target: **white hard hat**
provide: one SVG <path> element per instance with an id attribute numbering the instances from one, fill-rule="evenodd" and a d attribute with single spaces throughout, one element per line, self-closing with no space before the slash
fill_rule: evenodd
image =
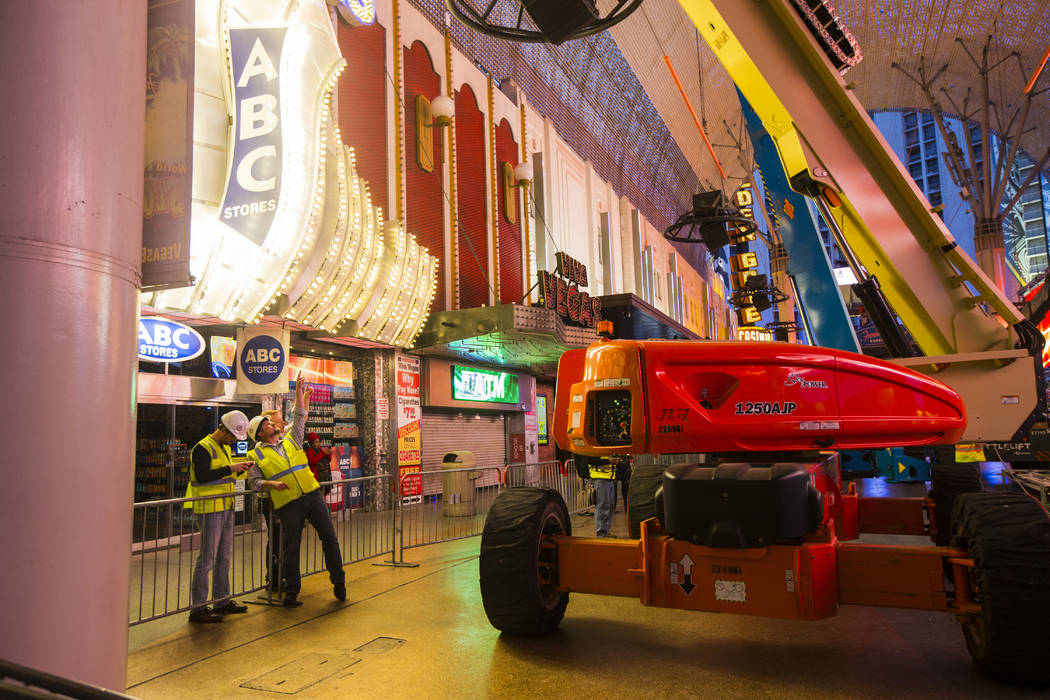
<path id="1" fill-rule="evenodd" d="M 248 425 L 247 430 L 248 437 L 250 440 L 258 442 L 257 431 L 263 422 L 269 420 L 268 415 L 258 415 L 253 417 Z"/>
<path id="2" fill-rule="evenodd" d="M 249 424 L 248 420 L 245 414 L 237 409 L 223 414 L 220 419 L 223 426 L 239 440 L 245 440 Z"/>

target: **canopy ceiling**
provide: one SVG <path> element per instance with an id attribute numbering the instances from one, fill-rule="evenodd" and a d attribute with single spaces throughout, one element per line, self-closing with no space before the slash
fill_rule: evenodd
<path id="1" fill-rule="evenodd" d="M 976 85 L 977 70 L 956 37 L 960 37 L 978 61 L 987 35 L 994 34 L 993 48 L 1000 58 L 1017 51 L 1021 60 L 1009 59 L 992 73 L 992 100 L 1005 107 L 1009 116 L 1050 42 L 1050 1 L 970 0 L 963 2 L 920 0 L 877 1 L 873 0 L 831 0 L 862 48 L 864 59 L 846 75 L 848 81 L 856 83 L 856 94 L 867 109 L 926 109 L 927 103 L 916 85 L 891 65 L 895 61 L 914 73 L 922 55 L 934 69 L 949 65 L 938 85 L 949 90 L 960 106 L 967 87 Z M 703 118 L 719 159 L 730 177 L 741 178 L 749 168 L 749 148 L 741 155 L 737 144 L 747 141 L 741 130 L 741 113 L 734 86 L 706 44 L 697 40 L 696 30 L 676 0 L 646 0 L 635 13 L 609 31 L 701 181 L 716 187 L 722 180 L 662 57 L 668 55 L 698 116 Z M 1023 148 L 1038 159 L 1050 144 L 1050 92 L 1037 96 L 1027 122 L 1033 130 L 1023 140 Z M 1046 68 L 1035 90 L 1050 88 L 1050 67 Z M 615 0 L 601 0 L 599 7 L 606 12 Z M 942 108 L 952 111 L 946 99 Z"/>

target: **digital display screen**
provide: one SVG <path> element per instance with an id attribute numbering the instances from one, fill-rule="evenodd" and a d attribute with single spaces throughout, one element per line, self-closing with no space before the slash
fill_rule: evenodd
<path id="1" fill-rule="evenodd" d="M 233 338 L 220 336 L 212 336 L 209 341 L 212 371 L 213 376 L 220 378 L 231 378 L 236 352 L 236 343 Z"/>
<path id="2" fill-rule="evenodd" d="M 547 399 L 546 395 L 538 394 L 536 399 L 537 434 L 538 440 L 538 444 L 543 445 L 548 444 L 549 435 L 548 437 L 547 416 L 546 405 Z"/>
<path id="3" fill-rule="evenodd" d="M 627 445 L 631 443 L 631 395 L 629 391 L 604 391 L 596 393 L 594 401 L 594 412 L 597 416 L 596 435 L 597 444 L 601 446 L 610 446 Z"/>
<path id="4" fill-rule="evenodd" d="M 513 404 L 519 404 L 519 398 L 518 375 L 510 373 L 452 365 L 452 398 L 458 400 L 481 402 L 491 402 Z"/>

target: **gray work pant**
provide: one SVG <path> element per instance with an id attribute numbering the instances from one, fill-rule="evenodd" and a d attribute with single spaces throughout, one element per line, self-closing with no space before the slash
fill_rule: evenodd
<path id="1" fill-rule="evenodd" d="M 609 537 L 612 515 L 616 501 L 616 481 L 611 479 L 592 479 L 595 495 L 595 509 L 594 513 L 596 534 L 597 537 Z"/>
<path id="2" fill-rule="evenodd" d="M 201 547 L 194 571 L 192 584 L 191 601 L 194 608 L 202 606 L 208 599 L 208 576 L 212 572 L 212 596 L 220 607 L 230 596 L 230 564 L 232 556 L 234 527 L 234 511 L 230 509 L 212 513 L 197 514 L 196 519 L 201 535 Z"/>

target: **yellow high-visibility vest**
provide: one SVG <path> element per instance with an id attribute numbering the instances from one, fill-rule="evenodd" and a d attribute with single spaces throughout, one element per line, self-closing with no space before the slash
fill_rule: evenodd
<path id="1" fill-rule="evenodd" d="M 615 474 L 616 466 L 606 458 L 602 458 L 600 462 L 591 462 L 588 466 L 590 477 L 592 479 L 601 479 L 610 480 L 615 478 Z"/>
<path id="2" fill-rule="evenodd" d="M 248 454 L 258 466 L 264 479 L 280 481 L 288 485 L 286 490 L 270 490 L 269 495 L 275 509 L 279 509 L 291 501 L 311 491 L 318 489 L 319 485 L 309 468 L 305 453 L 291 438 L 287 436 L 281 440 L 287 458 L 283 457 L 270 444 L 262 444 Z"/>
<path id="3" fill-rule="evenodd" d="M 187 487 L 186 498 L 190 498 L 223 494 L 235 492 L 235 478 L 232 474 L 216 481 L 203 484 L 197 484 L 195 471 L 191 463 L 190 470 L 190 481 Z M 211 458 L 210 467 L 215 469 L 225 466 L 232 467 L 232 460 L 229 447 L 216 442 L 209 434 L 196 445 L 203 446 L 208 452 Z M 220 512 L 234 507 L 234 498 L 215 498 L 210 500 L 188 502 L 184 504 L 184 508 L 188 509 L 192 507 L 195 514 Z"/>

